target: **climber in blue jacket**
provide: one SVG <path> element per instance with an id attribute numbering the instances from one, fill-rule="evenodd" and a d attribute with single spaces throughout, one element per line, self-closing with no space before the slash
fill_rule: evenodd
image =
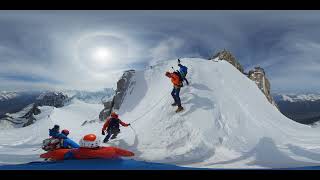
<path id="1" fill-rule="evenodd" d="M 75 142 L 67 137 L 69 133 L 69 131 L 65 129 L 60 133 L 60 129 L 59 125 L 55 125 L 52 129 L 49 129 L 49 136 L 51 136 L 51 137 L 59 139 L 61 142 L 61 148 L 79 148 L 80 146 Z"/>

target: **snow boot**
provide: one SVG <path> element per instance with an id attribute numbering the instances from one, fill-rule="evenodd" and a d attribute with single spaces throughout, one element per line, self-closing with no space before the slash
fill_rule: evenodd
<path id="1" fill-rule="evenodd" d="M 176 113 L 183 111 L 185 109 L 181 106 L 179 106 L 176 111 Z"/>

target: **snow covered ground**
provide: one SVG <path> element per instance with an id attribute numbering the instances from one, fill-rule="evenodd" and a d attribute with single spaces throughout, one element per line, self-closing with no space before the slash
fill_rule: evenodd
<path id="1" fill-rule="evenodd" d="M 173 164 L 181 166 L 192 167 L 217 168 L 285 168 L 320 165 L 320 134 L 319 129 L 300 124 L 288 119 L 270 104 L 254 82 L 249 79 L 226 61 L 215 62 L 202 59 L 182 59 L 182 64 L 189 66 L 189 74 L 187 75 L 190 85 L 182 88 L 181 93 L 182 104 L 186 110 L 178 114 L 174 113 L 175 107 L 170 106 L 173 101 L 170 94 L 172 87 L 170 80 L 164 75 L 165 71 L 170 70 L 172 66 L 176 66 L 176 61 L 168 61 L 160 63 L 147 70 L 136 72 L 134 79 L 136 83 L 133 89 L 128 92 L 119 112 L 122 120 L 132 124 L 133 129 L 122 127 L 117 139 L 108 144 L 135 151 L 134 160 Z M 43 107 L 38 121 L 34 124 L 25 128 L 20 128 L 0 131 L 0 164 L 13 164 L 39 161 L 39 154 L 43 152 L 39 147 L 43 139 L 48 137 L 48 129 L 57 124 L 70 130 L 70 137 L 77 141 L 84 135 L 88 133 L 94 133 L 103 138 L 101 134 L 102 123 L 94 123 L 81 126 L 84 121 L 96 118 L 103 107 L 98 104 L 90 104 L 75 100 L 72 104 L 61 108 Z"/>

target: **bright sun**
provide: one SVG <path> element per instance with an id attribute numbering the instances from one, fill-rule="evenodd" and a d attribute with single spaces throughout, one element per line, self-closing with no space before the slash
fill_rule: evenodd
<path id="1" fill-rule="evenodd" d="M 97 61 L 101 63 L 106 63 L 110 60 L 111 56 L 112 55 L 110 50 L 106 48 L 100 48 L 102 47 L 95 49 L 93 52 L 93 58 Z"/>

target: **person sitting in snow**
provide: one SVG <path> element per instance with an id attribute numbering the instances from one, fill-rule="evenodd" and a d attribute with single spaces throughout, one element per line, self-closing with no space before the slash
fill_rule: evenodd
<path id="1" fill-rule="evenodd" d="M 178 59 L 178 66 L 180 67 L 179 71 L 181 75 L 183 80 L 186 81 L 187 85 L 189 85 L 189 83 L 187 79 L 186 80 L 186 76 L 188 72 L 187 70 L 189 69 L 187 67 L 182 65 L 180 59 Z"/>
<path id="2" fill-rule="evenodd" d="M 55 125 L 52 129 L 49 129 L 49 137 L 50 135 L 52 139 L 58 139 L 59 141 L 59 148 L 79 148 L 80 146 L 75 142 L 67 137 L 69 134 L 69 130 L 65 129 L 60 133 L 60 127 L 59 125 Z"/>
<path id="3" fill-rule="evenodd" d="M 179 94 L 180 92 L 181 87 L 183 86 L 181 77 L 180 76 L 178 72 L 172 72 L 174 73 L 166 72 L 165 75 L 170 78 L 171 78 L 171 82 L 173 83 L 173 89 L 171 93 L 172 96 L 174 100 L 174 104 L 173 102 L 172 106 L 178 106 L 176 113 L 177 113 L 183 110 L 184 109 L 181 105 L 181 102 Z"/>
<path id="4" fill-rule="evenodd" d="M 112 112 L 110 117 L 108 117 L 104 125 L 103 126 L 102 131 L 102 135 L 105 135 L 105 131 L 107 130 L 107 134 L 103 142 L 106 143 L 108 142 L 110 137 L 111 137 L 111 139 L 115 139 L 120 132 L 120 124 L 125 127 L 130 126 L 130 124 L 125 123 L 119 119 L 119 115 L 114 112 Z M 112 137 L 111 136 L 112 134 Z"/>

